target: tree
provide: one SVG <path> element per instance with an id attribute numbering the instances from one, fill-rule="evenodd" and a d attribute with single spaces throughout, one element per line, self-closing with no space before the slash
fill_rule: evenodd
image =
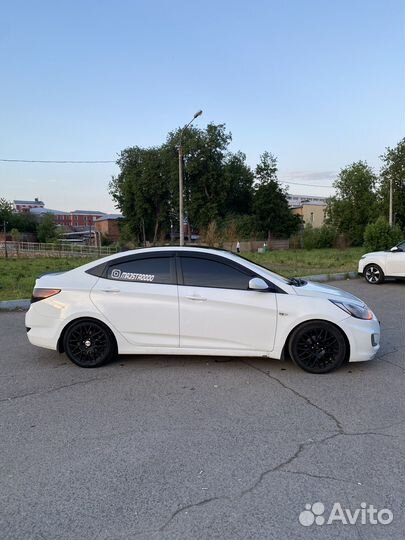
<path id="1" fill-rule="evenodd" d="M 55 241 L 57 238 L 57 228 L 53 214 L 47 213 L 42 216 L 41 221 L 38 226 L 37 231 L 38 240 L 43 243 Z"/>
<path id="2" fill-rule="evenodd" d="M 225 202 L 225 209 L 222 213 L 237 215 L 246 215 L 251 214 L 252 210 L 253 196 L 253 187 L 254 175 L 251 169 L 246 163 L 246 155 L 240 151 L 234 154 L 229 153 L 224 164 L 224 186 L 227 192 L 227 196 Z"/>
<path id="3" fill-rule="evenodd" d="M 122 151 L 118 163 L 121 173 L 110 182 L 110 193 L 115 201 L 118 208 L 122 211 L 133 234 L 144 244 L 148 241 L 155 243 L 159 237 L 159 233 L 164 235 L 169 226 L 170 204 L 170 174 L 166 161 L 166 154 L 161 147 L 147 148 L 133 147 Z"/>
<path id="4" fill-rule="evenodd" d="M 338 177 L 334 183 L 336 191 L 336 195 L 329 199 L 326 212 L 327 218 L 327 222 L 335 227 L 339 233 L 344 233 L 354 245 L 362 245 L 363 241 L 364 232 L 367 225 L 376 219 L 378 212 L 376 190 L 376 183 L 377 179 L 372 169 L 368 166 L 366 162 L 358 161 L 341 170 Z"/>
<path id="5" fill-rule="evenodd" d="M 381 157 L 383 164 L 380 175 L 380 179 L 379 194 L 381 202 L 381 209 L 384 216 L 388 217 L 389 213 L 389 190 L 390 180 L 392 180 L 393 188 L 393 209 L 394 221 L 398 224 L 401 229 L 405 231 L 405 138 L 398 143 L 396 147 L 392 149 L 388 147 L 385 152 Z"/>
<path id="6" fill-rule="evenodd" d="M 18 229 L 21 232 L 28 232 L 32 233 L 36 232 L 37 228 L 37 222 L 36 218 L 32 214 L 26 213 L 13 213 L 9 219 L 10 227 Z"/>
<path id="7" fill-rule="evenodd" d="M 279 184 L 277 178 L 277 160 L 270 152 L 264 152 L 260 157 L 260 161 L 256 167 L 255 172 L 256 183 L 253 200 L 253 209 L 255 214 L 258 230 L 266 234 L 270 238 L 271 235 L 288 237 L 298 230 L 300 221 L 298 216 L 293 215 L 289 207 L 286 192 Z"/>
<path id="8" fill-rule="evenodd" d="M 218 228 L 222 228 L 224 219 L 230 215 L 242 215 L 251 212 L 253 175 L 246 162 L 246 156 L 242 153 L 231 154 L 228 149 L 232 134 L 226 132 L 225 125 L 208 124 L 205 129 L 190 127 L 183 132 L 182 141 L 184 160 L 184 197 L 185 215 L 192 228 L 198 228 L 201 232 L 206 231 L 210 223 L 216 222 Z M 178 183 L 178 149 L 180 129 L 168 134 L 167 140 L 162 146 L 151 148 L 132 147 L 122 151 L 118 163 L 121 173 L 110 182 L 110 192 L 118 208 L 122 211 L 133 234 L 143 243 L 150 241 L 154 242 L 167 235 L 172 227 L 178 231 L 178 204 L 179 200 Z"/>
<path id="9" fill-rule="evenodd" d="M 226 131 L 224 124 L 215 125 L 211 123 L 204 129 L 193 127 L 188 128 L 183 135 L 182 142 L 184 157 L 184 192 L 185 214 L 193 226 L 205 231 L 210 223 L 222 221 L 227 212 L 227 202 L 229 194 L 230 185 L 234 185 L 230 168 L 226 176 L 225 171 L 227 162 L 230 158 L 228 147 L 232 137 L 230 133 Z M 178 172 L 177 149 L 181 130 L 169 133 L 165 146 L 171 167 L 171 179 L 172 205 L 173 213 L 177 223 L 178 209 Z"/>
<path id="10" fill-rule="evenodd" d="M 2 229 L 3 225 L 4 221 L 5 221 L 9 224 L 13 211 L 13 207 L 11 202 L 10 202 L 4 198 L 0 198 L 0 226 Z"/>

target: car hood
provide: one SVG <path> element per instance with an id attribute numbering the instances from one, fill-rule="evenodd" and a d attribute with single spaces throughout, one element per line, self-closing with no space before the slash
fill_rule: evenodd
<path id="1" fill-rule="evenodd" d="M 368 257 L 372 256 L 372 257 L 376 256 L 380 256 L 385 255 L 389 252 L 386 251 L 375 251 L 377 252 L 372 252 L 366 253 L 361 257 Z"/>
<path id="2" fill-rule="evenodd" d="M 319 283 L 308 281 L 305 285 L 297 287 L 298 286 L 292 286 L 297 295 L 304 296 L 312 296 L 335 299 L 355 301 L 360 304 L 364 305 L 363 301 L 357 297 L 341 289 L 331 286 Z"/>

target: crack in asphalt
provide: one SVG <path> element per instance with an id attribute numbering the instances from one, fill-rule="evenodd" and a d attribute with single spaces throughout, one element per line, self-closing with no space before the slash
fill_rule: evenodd
<path id="1" fill-rule="evenodd" d="M 221 500 L 230 500 L 230 497 L 226 496 L 217 496 L 213 497 L 207 498 L 195 503 L 191 503 L 187 505 L 183 506 L 179 508 L 174 512 L 172 514 L 166 521 L 158 530 L 161 532 L 166 528 L 177 515 L 188 510 L 192 508 L 199 507 L 214 501 Z"/>
<path id="2" fill-rule="evenodd" d="M 404 373 L 405 371 L 404 367 L 400 365 L 386 359 L 383 359 L 382 361 L 398 368 Z"/>
<path id="3" fill-rule="evenodd" d="M 399 348 L 395 348 L 382 354 L 375 357 L 377 358 L 374 359 L 378 360 L 384 358 L 386 356 L 390 355 L 399 351 Z"/>
<path id="4" fill-rule="evenodd" d="M 0 402 L 10 402 L 14 400 L 20 399 L 31 396 L 40 395 L 44 395 L 52 393 L 60 390 L 66 388 L 72 387 L 78 385 L 86 384 L 91 382 L 104 380 L 110 377 L 98 377 L 90 379 L 83 381 L 78 381 L 68 384 L 63 385 L 49 389 L 32 392 L 18 395 L 0 399 Z"/>
<path id="5" fill-rule="evenodd" d="M 295 461 L 308 448 L 326 443 L 328 441 L 341 436 L 345 437 L 358 436 L 382 436 L 395 438 L 394 435 L 379 433 L 376 431 L 352 432 L 345 432 L 340 420 L 330 412 L 324 409 L 296 390 L 290 387 L 285 383 L 269 373 L 246 361 L 241 360 L 241 362 L 280 384 L 284 389 L 288 390 L 311 406 L 318 410 L 332 420 L 335 426 L 335 432 L 321 439 L 315 440 L 310 439 L 299 444 L 295 452 L 287 459 L 275 466 L 262 472 L 257 479 L 253 482 L 251 486 L 241 491 L 239 495 L 231 497 L 229 496 L 217 496 L 204 499 L 195 503 L 190 503 L 177 509 L 171 515 L 159 529 L 153 532 L 163 532 L 179 514 L 196 507 L 200 507 L 215 501 L 224 500 L 231 500 L 237 497 L 241 498 L 255 490 L 267 476 L 275 472 L 298 474 L 320 479 L 325 479 L 359 485 L 359 483 L 326 475 L 315 475 L 305 472 L 282 470 Z M 375 430 L 388 428 L 389 426 L 378 428 L 374 428 Z"/>
<path id="6" fill-rule="evenodd" d="M 340 432 L 336 432 L 321 439 L 316 441 L 310 440 L 304 442 L 299 444 L 297 449 L 289 458 L 275 466 L 269 469 L 262 472 L 257 480 L 248 488 L 242 491 L 240 496 L 242 497 L 256 489 L 265 478 L 268 475 L 279 471 L 283 472 L 282 468 L 289 465 L 297 459 L 306 448 L 319 445 L 342 434 Z"/>
<path id="7" fill-rule="evenodd" d="M 299 475 L 305 476 L 316 479 L 325 479 L 357 485 L 362 485 L 361 483 L 346 479 L 334 477 L 329 475 L 319 475 L 306 472 L 302 471 L 296 471 L 286 470 L 284 471 L 280 471 L 283 473 Z"/>
<path id="8" fill-rule="evenodd" d="M 386 357 L 399 351 L 401 349 L 397 348 L 395 348 L 390 351 L 386 352 L 381 355 L 380 355 L 375 358 L 376 360 L 380 360 L 391 365 L 396 367 L 402 370 L 402 372 L 405 372 L 404 366 L 402 366 L 398 364 L 387 359 Z"/>
<path id="9" fill-rule="evenodd" d="M 296 459 L 303 450 L 308 446 L 325 442 L 325 441 L 335 437 L 341 433 L 335 433 L 317 441 L 308 441 L 299 444 L 298 449 L 294 452 L 292 456 L 274 467 L 261 473 L 258 479 L 248 488 L 240 492 L 238 497 L 241 498 L 256 488 L 263 480 L 266 476 L 281 469 L 283 467 L 289 464 Z M 221 500 L 230 500 L 236 497 L 222 496 L 217 496 L 204 499 L 196 503 L 191 503 L 177 509 L 166 521 L 159 529 L 160 532 L 167 528 L 176 516 L 177 516 L 183 512 L 192 508 L 202 506 L 211 502 Z"/>
<path id="10" fill-rule="evenodd" d="M 338 432 L 343 434 L 343 427 L 340 421 L 331 413 L 325 409 L 316 404 L 307 397 L 296 390 L 292 388 L 282 381 L 276 377 L 270 374 L 270 372 L 264 370 L 244 360 L 240 360 L 240 362 L 263 374 L 270 379 L 275 381 L 283 387 L 291 392 L 296 396 L 304 400 L 308 404 L 321 412 L 331 419 L 334 423 Z"/>

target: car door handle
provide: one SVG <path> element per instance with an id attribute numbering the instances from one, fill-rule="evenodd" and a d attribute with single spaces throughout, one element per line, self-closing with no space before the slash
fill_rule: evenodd
<path id="1" fill-rule="evenodd" d="M 199 295 L 189 295 L 191 296 L 186 296 L 187 299 L 195 301 L 205 301 L 208 299 Z"/>
<path id="2" fill-rule="evenodd" d="M 119 293 L 120 291 L 120 289 L 116 288 L 105 288 L 107 289 L 102 289 L 103 292 L 110 293 Z"/>

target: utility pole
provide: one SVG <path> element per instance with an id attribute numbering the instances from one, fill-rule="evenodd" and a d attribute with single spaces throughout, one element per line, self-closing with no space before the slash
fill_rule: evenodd
<path id="1" fill-rule="evenodd" d="M 393 225 L 393 181 L 392 177 L 390 177 L 389 182 L 389 224 L 391 228 Z"/>
<path id="2" fill-rule="evenodd" d="M 183 198 L 183 158 L 182 137 L 184 132 L 194 120 L 202 114 L 202 110 L 198 110 L 200 111 L 196 112 L 190 122 L 183 127 L 180 133 L 179 140 L 178 150 L 179 166 L 179 235 L 180 233 L 179 244 L 180 246 L 184 246 L 184 221 Z"/>

